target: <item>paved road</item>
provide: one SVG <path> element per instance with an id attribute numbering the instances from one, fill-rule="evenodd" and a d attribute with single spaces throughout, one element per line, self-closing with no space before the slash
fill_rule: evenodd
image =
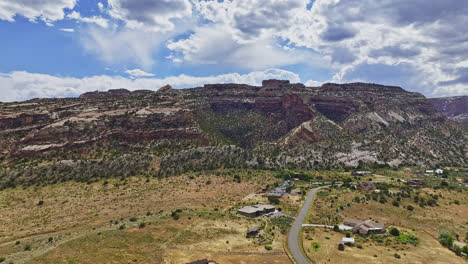
<path id="1" fill-rule="evenodd" d="M 325 187 L 319 187 L 312 189 L 309 193 L 299 214 L 296 218 L 289 232 L 288 238 L 288 242 L 289 248 L 294 258 L 298 264 L 307 264 L 309 263 L 305 256 L 303 256 L 299 246 L 298 239 L 301 228 L 308 211 L 312 203 L 315 193 L 320 189 Z"/>

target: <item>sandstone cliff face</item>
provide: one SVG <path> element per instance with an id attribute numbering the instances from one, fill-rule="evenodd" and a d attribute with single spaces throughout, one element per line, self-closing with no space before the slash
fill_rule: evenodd
<path id="1" fill-rule="evenodd" d="M 468 96 L 459 96 L 457 97 L 435 98 L 431 98 L 430 101 L 439 112 L 443 114 L 448 118 L 457 122 L 461 123 L 468 124 Z"/>
<path id="2" fill-rule="evenodd" d="M 435 109 L 429 100 L 420 94 L 408 92 L 398 87 L 362 83 L 340 84 L 325 84 L 320 87 L 308 87 L 279 80 L 267 80 L 259 87 L 240 84 L 212 84 L 190 89 L 174 89 L 167 85 L 156 92 L 144 91 L 131 92 L 124 89 L 87 93 L 78 98 L 56 99 L 44 99 L 12 104 L 0 104 L 0 143 L 6 151 L 0 152 L 0 159 L 6 167 L 23 161 L 23 156 L 35 160 L 46 160 L 108 158 L 134 152 L 143 153 L 161 159 L 161 170 L 165 173 L 181 172 L 174 168 L 182 163 L 191 164 L 187 169 L 201 169 L 222 166 L 241 166 L 267 168 L 323 168 L 353 166 L 363 163 L 398 165 L 405 164 L 433 165 L 437 164 L 468 165 L 468 139 L 466 131 L 463 127 L 449 120 Z M 466 104 L 460 103 L 450 111 L 456 116 Z M 200 147 L 211 151 L 199 151 Z"/>

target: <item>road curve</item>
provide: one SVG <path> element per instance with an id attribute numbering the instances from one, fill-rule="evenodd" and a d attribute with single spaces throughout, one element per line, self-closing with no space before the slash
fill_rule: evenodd
<path id="1" fill-rule="evenodd" d="M 319 189 L 326 187 L 327 186 L 318 187 L 311 190 L 307 196 L 306 200 L 299 214 L 293 223 L 288 236 L 288 242 L 289 248 L 297 264 L 309 264 L 309 262 L 306 258 L 302 253 L 299 246 L 298 239 L 302 225 L 309 209 L 312 203 L 314 196 Z"/>

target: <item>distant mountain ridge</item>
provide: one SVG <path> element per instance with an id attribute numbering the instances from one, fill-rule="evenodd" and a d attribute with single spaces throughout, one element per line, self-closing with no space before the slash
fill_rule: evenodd
<path id="1" fill-rule="evenodd" d="M 135 172 L 165 176 L 188 171 L 224 168 L 301 169 L 341 168 L 348 167 L 416 165 L 426 166 L 445 165 L 468 166 L 468 136 L 466 128 L 448 119 L 436 110 L 429 100 L 419 93 L 408 92 L 399 87 L 362 83 L 338 84 L 328 83 L 318 87 L 309 87 L 280 80 L 265 80 L 261 87 L 242 84 L 211 84 L 189 89 L 177 89 L 167 86 L 155 92 L 132 92 L 121 89 L 105 92 L 88 93 L 78 98 L 54 99 L 38 99 L 22 103 L 0 103 L 0 160 L 6 170 L 3 181 L 0 167 L 0 183 L 29 182 L 30 177 L 41 175 L 51 182 L 60 180 L 59 170 L 77 170 L 76 175 L 82 180 L 109 174 L 114 171 L 119 175 L 130 175 Z M 112 167 L 123 161 L 136 164 L 125 164 L 125 168 L 139 168 L 134 171 L 118 170 Z M 50 164 L 59 168 L 40 167 L 47 172 L 34 172 L 38 168 L 35 164 Z"/>
<path id="2" fill-rule="evenodd" d="M 433 98 L 429 98 L 430 101 L 438 111 L 444 114 L 448 118 L 457 122 L 461 123 L 468 124 L 468 96 L 454 96 L 456 97 Z"/>

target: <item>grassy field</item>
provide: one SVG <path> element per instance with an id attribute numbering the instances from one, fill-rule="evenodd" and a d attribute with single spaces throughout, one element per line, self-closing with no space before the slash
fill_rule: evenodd
<path id="1" fill-rule="evenodd" d="M 380 190 L 380 193 L 354 190 L 347 188 L 335 188 L 323 189 L 318 193 L 308 217 L 307 222 L 317 224 L 325 224 L 330 225 L 341 224 L 344 218 L 352 218 L 362 220 L 370 219 L 383 223 L 388 227 L 396 227 L 402 232 L 416 236 L 420 242 L 417 246 L 397 242 L 395 237 L 387 235 L 382 238 L 365 238 L 358 236 L 354 236 L 360 247 L 346 247 L 345 251 L 337 250 L 337 244 L 346 234 L 327 229 L 317 228 L 305 228 L 302 234 L 303 244 L 309 257 L 317 263 L 350 263 L 354 262 L 363 263 L 467 263 L 464 259 L 441 245 L 438 240 L 439 232 L 446 229 L 456 235 L 459 241 L 463 241 L 468 231 L 468 191 L 461 188 L 408 188 L 396 179 L 410 179 L 416 177 L 407 170 L 394 171 L 389 175 L 387 170 L 380 173 L 387 176 L 388 189 Z M 454 176 L 450 176 L 446 179 L 452 182 L 456 180 Z"/>
<path id="2" fill-rule="evenodd" d="M 262 190 L 268 185 L 270 189 L 282 182 L 273 172 L 257 170 L 218 170 L 204 173 L 193 173 L 167 178 L 130 177 L 125 180 L 109 179 L 91 183 L 64 182 L 52 185 L 7 189 L 0 192 L 0 257 L 6 257 L 6 263 L 183 263 L 206 258 L 222 263 L 289 263 L 284 244 L 290 222 L 286 219 L 248 218 L 237 215 L 234 211 L 242 206 L 269 202 Z M 305 251 L 316 263 L 348 263 L 354 261 L 360 263 L 465 263 L 463 259 L 441 246 L 437 239 L 440 230 L 451 230 L 462 241 L 468 229 L 468 192 L 447 188 L 439 189 L 427 188 L 411 190 L 408 195 L 400 195 L 406 190 L 403 183 L 395 180 L 413 178 L 410 170 L 378 172 L 388 178 L 372 177 L 372 181 L 390 181 L 384 204 L 373 192 L 363 192 L 346 188 L 330 188 L 321 190 L 317 194 L 306 222 L 332 225 L 340 223 L 345 216 L 364 220 L 370 218 L 390 226 L 398 227 L 401 231 L 418 237 L 421 241 L 417 246 L 399 243 L 391 236 L 383 240 L 356 238 L 362 248 L 348 247 L 342 252 L 337 250 L 337 243 L 345 234 L 319 228 L 305 228 L 302 237 Z M 294 181 L 297 194 L 284 196 L 276 206 L 288 214 L 295 215 L 303 202 L 302 190 L 309 188 L 308 182 Z M 357 179 L 348 172 L 310 172 L 318 181 L 343 182 L 345 178 Z M 248 228 L 262 227 L 262 235 L 257 238 L 245 238 Z M 427 202 L 437 196 L 436 205 L 420 205 L 421 199 Z M 457 175 L 447 178 L 453 183 Z M 391 203 L 398 198 L 398 207 Z M 414 210 L 407 210 L 410 204 Z"/>
<path id="3" fill-rule="evenodd" d="M 61 183 L 49 186 L 8 189 L 0 192 L 0 205 L 2 209 L 0 220 L 0 257 L 6 257 L 6 263 L 107 263 L 182 263 L 198 259 L 211 257 L 224 263 L 254 262 L 263 263 L 283 263 L 288 260 L 283 250 L 283 234 L 277 233 L 269 244 L 273 250 L 266 250 L 264 245 L 253 239 L 245 238 L 246 229 L 260 226 L 264 220 L 240 217 L 229 211 L 233 208 L 260 201 L 265 202 L 266 198 L 261 196 L 254 198 L 256 193 L 270 183 L 276 181 L 268 171 L 239 171 L 221 170 L 208 173 L 194 173 L 165 179 L 133 177 L 126 180 L 110 179 L 89 184 L 72 182 Z M 171 214 L 177 211 L 178 220 Z"/>
<path id="4" fill-rule="evenodd" d="M 337 244 L 345 235 L 331 230 L 327 230 L 320 228 L 307 228 L 302 237 L 303 245 L 308 256 L 316 263 L 335 263 L 339 264 L 352 263 L 419 263 L 423 264 L 428 263 L 467 263 L 462 258 L 457 256 L 449 250 L 441 246 L 438 241 L 429 235 L 422 231 L 409 231 L 417 236 L 422 241 L 416 246 L 396 243 L 394 238 L 389 238 L 392 242 L 386 242 L 387 238 L 381 243 L 371 239 L 366 240 L 358 236 L 354 237 L 359 245 L 363 248 L 353 247 L 346 247 L 344 251 L 337 250 Z M 319 248 L 313 246 L 313 243 L 319 244 Z M 401 258 L 395 258 L 396 253 Z"/>

